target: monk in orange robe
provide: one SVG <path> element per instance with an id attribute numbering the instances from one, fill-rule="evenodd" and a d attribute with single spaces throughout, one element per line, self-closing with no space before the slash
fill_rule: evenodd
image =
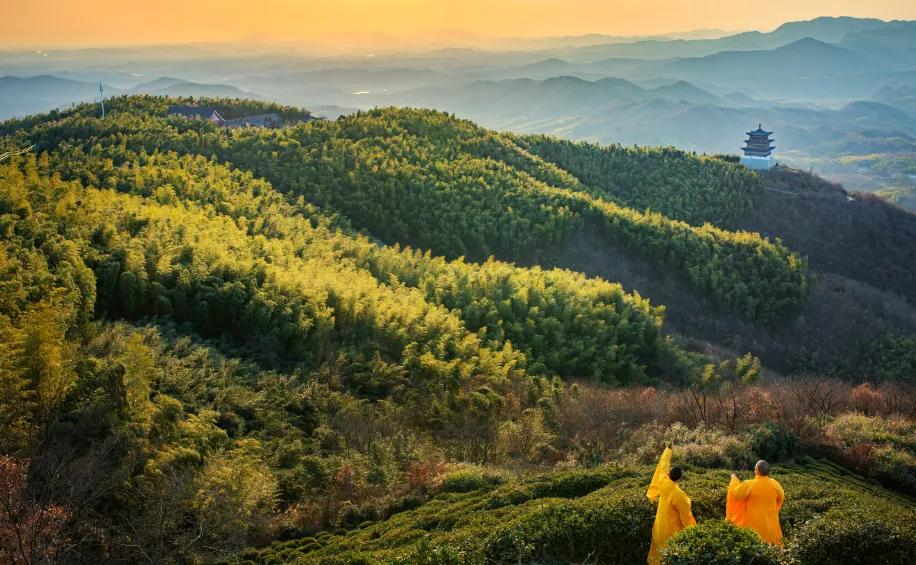
<path id="1" fill-rule="evenodd" d="M 734 473 L 729 486 L 726 505 L 726 519 L 739 526 L 753 529 L 768 543 L 778 546 L 783 545 L 783 536 L 779 521 L 779 513 L 784 501 L 784 491 L 780 484 L 769 476 L 769 464 L 762 460 L 755 465 L 755 478 L 741 482 Z"/>
<path id="2" fill-rule="evenodd" d="M 661 457 L 650 485 L 647 491 L 647 496 L 650 501 L 658 500 L 658 506 L 652 532 L 652 540 L 647 560 L 648 565 L 659 565 L 661 561 L 660 550 L 664 548 L 670 538 L 679 531 L 696 523 L 691 511 L 691 500 L 680 488 L 677 483 L 683 474 L 679 467 L 670 468 L 671 448 L 666 448 Z"/>

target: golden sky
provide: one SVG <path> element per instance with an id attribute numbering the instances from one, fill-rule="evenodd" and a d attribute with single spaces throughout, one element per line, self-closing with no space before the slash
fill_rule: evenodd
<path id="1" fill-rule="evenodd" d="M 642 35 L 713 27 L 726 30 L 771 29 L 785 21 L 807 19 L 822 15 L 843 15 L 889 19 L 916 19 L 916 0 L 729 0 L 453 0 L 109 0 L 0 0 L 0 46 L 40 47 L 207 41 L 230 41 L 263 34 L 279 40 L 312 41 L 347 41 L 339 32 L 377 32 L 399 36 L 412 36 L 452 27 L 487 36 L 536 36 L 578 34 L 596 32 L 622 35 Z"/>

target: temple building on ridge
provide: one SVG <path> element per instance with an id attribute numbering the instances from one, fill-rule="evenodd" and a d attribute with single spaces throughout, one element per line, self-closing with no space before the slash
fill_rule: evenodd
<path id="1" fill-rule="evenodd" d="M 772 157 L 772 151 L 776 148 L 770 144 L 773 140 L 769 138 L 773 132 L 762 130 L 762 124 L 759 124 L 757 129 L 746 133 L 748 138 L 745 142 L 746 146 L 741 149 L 745 153 L 740 159 L 740 163 L 750 169 L 759 170 L 766 170 L 772 168 L 777 164 L 776 160 Z"/>
<path id="2" fill-rule="evenodd" d="M 222 126 L 225 121 L 216 109 L 211 107 L 198 107 L 178 105 L 170 105 L 168 111 L 168 115 L 175 115 L 190 119 L 198 119 L 210 121 Z"/>
<path id="3" fill-rule="evenodd" d="M 206 120 L 214 123 L 223 128 L 234 129 L 251 127 L 268 128 L 278 128 L 284 125 L 284 119 L 276 113 L 269 113 L 228 119 L 224 119 L 216 108 L 179 105 L 171 105 L 168 109 L 169 116 L 178 116 L 188 119 Z M 299 121 L 305 122 L 315 119 L 309 114 Z"/>

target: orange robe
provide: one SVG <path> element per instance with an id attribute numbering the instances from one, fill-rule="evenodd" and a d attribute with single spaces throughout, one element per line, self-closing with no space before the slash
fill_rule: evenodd
<path id="1" fill-rule="evenodd" d="M 726 507 L 726 519 L 733 522 L 739 526 L 753 529 L 766 541 L 774 545 L 783 546 L 783 536 L 779 521 L 779 513 L 784 501 L 784 490 L 778 482 L 768 477 L 758 476 L 753 479 L 741 482 L 733 478 L 729 486 Z"/>
<path id="2" fill-rule="evenodd" d="M 648 565 L 659 565 L 661 561 L 660 549 L 664 548 L 670 538 L 681 530 L 696 523 L 691 511 L 691 503 L 689 498 L 668 475 L 670 468 L 671 450 L 667 447 L 660 460 L 651 483 L 647 491 L 647 496 L 651 501 L 658 500 L 658 506 L 652 532 L 652 540 L 647 560 Z"/>

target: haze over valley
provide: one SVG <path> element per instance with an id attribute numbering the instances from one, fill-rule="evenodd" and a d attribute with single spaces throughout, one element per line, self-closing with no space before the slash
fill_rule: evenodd
<path id="1" fill-rule="evenodd" d="M 770 31 L 730 33 L 714 30 L 645 38 L 594 34 L 576 37 L 499 39 L 454 32 L 439 34 L 439 39 L 402 44 L 370 38 L 343 53 L 304 43 L 232 43 L 96 49 L 9 51 L 0 54 L 0 119 L 18 116 L 98 98 L 98 81 L 104 82 L 105 96 L 133 93 L 187 96 L 220 96 L 270 99 L 311 109 L 315 114 L 331 118 L 360 109 L 384 106 L 412 106 L 445 110 L 500 130 L 554 134 L 573 139 L 629 145 L 668 145 L 705 153 L 736 153 L 744 131 L 761 122 L 777 133 L 778 156 L 784 163 L 817 172 L 854 190 L 877 191 L 907 207 L 916 207 L 916 101 L 916 57 L 902 55 L 916 53 L 916 22 L 847 18 L 822 18 L 786 23 Z"/>

